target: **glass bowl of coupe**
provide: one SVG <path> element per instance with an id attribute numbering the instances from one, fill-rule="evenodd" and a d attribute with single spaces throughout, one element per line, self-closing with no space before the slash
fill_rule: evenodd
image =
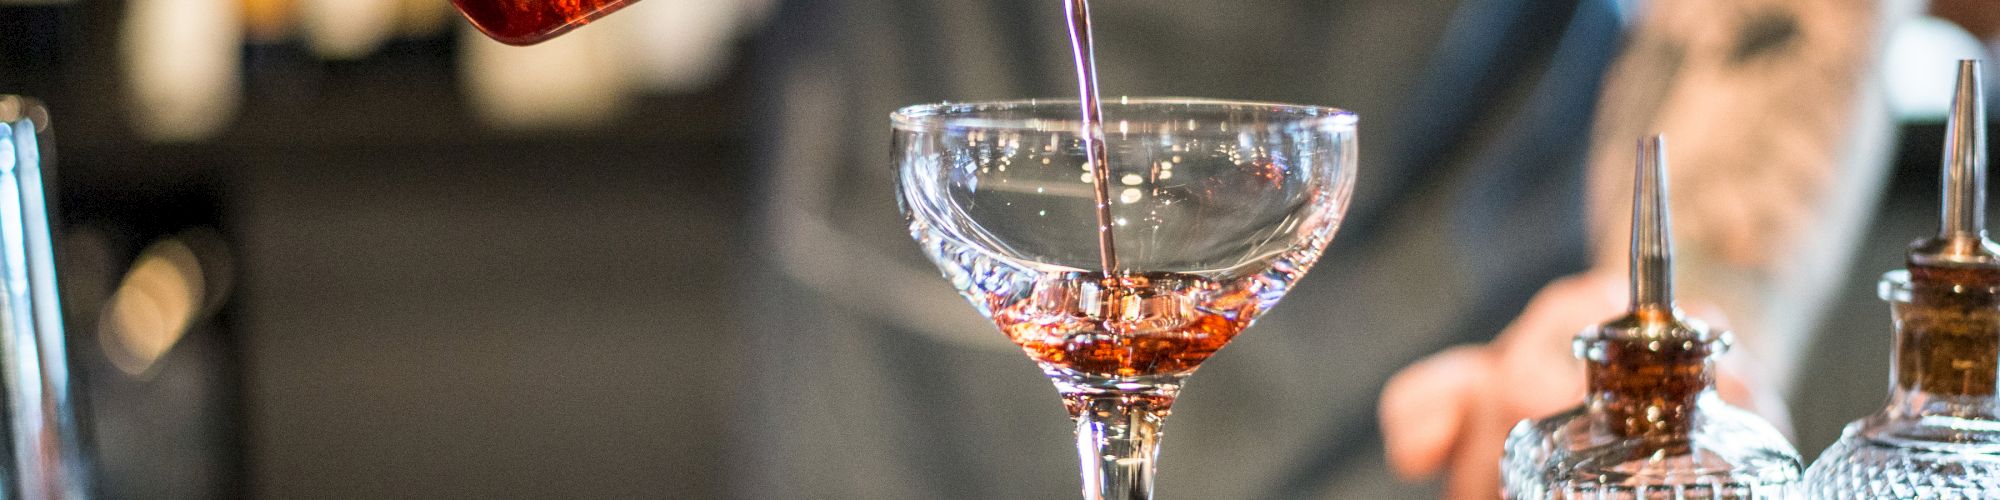
<path id="1" fill-rule="evenodd" d="M 1188 375 L 1274 305 L 1317 260 L 1340 224 L 1354 186 L 1356 117 L 1332 108 L 1205 100 L 1132 98 L 1103 106 L 1105 133 L 1094 135 L 1078 116 L 1078 101 L 1033 101 L 915 106 L 895 113 L 893 150 L 899 174 L 899 199 L 913 237 L 967 300 L 1031 357 L 1057 386 L 1075 420 L 1086 495 L 1091 498 L 1149 498 L 1160 426 Z"/>

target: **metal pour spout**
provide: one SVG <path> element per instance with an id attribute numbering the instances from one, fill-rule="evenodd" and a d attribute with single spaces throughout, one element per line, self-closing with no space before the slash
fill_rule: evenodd
<path id="1" fill-rule="evenodd" d="M 1957 83 L 1947 127 L 1942 167 L 1940 229 L 1936 236 L 1917 241 L 1909 251 L 1910 263 L 1920 265 L 1950 264 L 1957 265 L 2000 266 L 2000 252 L 1986 236 L 1985 219 L 1987 164 L 1985 100 L 1982 83 L 1982 64 L 1976 60 L 1961 60 Z"/>
<path id="2" fill-rule="evenodd" d="M 1578 335 L 1575 345 L 1578 356 L 1585 360 L 1590 406 L 1606 412 L 1609 431 L 1623 438 L 1646 436 L 1650 442 L 1685 441 L 1694 424 L 1694 410 L 1701 395 L 1713 389 L 1712 357 L 1729 348 L 1729 334 L 1711 329 L 1703 322 L 1683 316 L 1675 305 L 1672 258 L 1673 254 L 1664 136 L 1654 135 L 1641 140 L 1635 176 L 1630 249 L 1630 312 Z"/>
<path id="3" fill-rule="evenodd" d="M 1699 341 L 1704 352 L 1719 352 L 1727 347 L 1726 334 L 1710 330 L 1704 323 L 1684 316 L 1676 304 L 1673 268 L 1674 251 L 1667 171 L 1667 143 L 1664 135 L 1652 135 L 1640 141 L 1635 175 L 1629 263 L 1630 283 L 1630 308 L 1627 314 L 1601 325 L 1595 331 L 1604 338 L 1647 339 L 1678 339 Z"/>
<path id="4" fill-rule="evenodd" d="M 1665 142 L 1664 135 L 1654 135 L 1641 141 L 1639 149 L 1639 163 L 1635 177 L 1634 205 L 1631 226 L 1632 236 L 1630 256 L 1631 308 L 1634 312 L 1645 311 L 1674 311 L 1674 296 L 1672 254 L 1671 215 L 1668 206 Z"/>

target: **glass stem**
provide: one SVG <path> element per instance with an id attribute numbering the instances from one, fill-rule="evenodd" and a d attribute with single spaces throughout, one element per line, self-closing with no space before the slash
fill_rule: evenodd
<path id="1" fill-rule="evenodd" d="M 1162 425 L 1170 412 L 1171 399 L 1161 399 L 1156 396 L 1141 396 L 1106 394 L 1075 396 L 1070 405 L 1077 425 L 1076 434 L 1083 483 L 1082 494 L 1088 500 L 1148 500 L 1152 498 L 1155 468 Z"/>

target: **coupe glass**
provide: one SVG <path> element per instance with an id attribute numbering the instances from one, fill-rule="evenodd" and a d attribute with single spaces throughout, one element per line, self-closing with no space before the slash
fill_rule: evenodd
<path id="1" fill-rule="evenodd" d="M 913 106 L 892 114 L 900 204 L 913 236 L 965 298 L 1033 359 L 1056 385 L 1074 421 L 1086 499 L 1150 499 L 1161 426 L 1188 375 L 1274 304 L 1318 259 L 1338 227 L 1353 191 L 1356 115 L 1332 108 L 1208 100 L 1127 98 L 1103 105 L 1108 176 L 1094 176 L 1086 160 L 1078 103 L 1072 99 Z M 1115 259 L 1100 256 L 1096 177 L 1109 179 L 1108 201 Z"/>

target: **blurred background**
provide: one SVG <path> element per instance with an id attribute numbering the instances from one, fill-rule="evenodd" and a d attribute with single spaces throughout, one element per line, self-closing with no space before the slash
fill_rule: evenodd
<path id="1" fill-rule="evenodd" d="M 776 33 L 767 21 L 775 0 L 649 0 L 555 41 L 528 48 L 506 47 L 475 34 L 444 0 L 0 0 L 0 92 L 39 96 L 55 113 L 59 246 L 65 310 L 84 375 L 105 498 L 349 498 L 424 497 L 702 498 L 728 496 L 733 402 L 745 362 L 743 294 L 756 292 L 750 255 L 759 175 L 751 131 L 773 117 L 747 114 L 759 101 L 749 60 Z M 1897 29 L 1884 75 L 1902 125 L 1895 175 L 1854 269 L 1826 269 L 1847 276 L 1840 299 L 1809 351 L 1800 384 L 1814 395 L 1791 398 L 1799 449 L 1810 458 L 1834 439 L 1843 424 L 1879 407 L 1887 368 L 1888 315 L 1872 292 L 1879 273 L 1899 266 L 1904 244 L 1934 229 L 1936 173 L 1952 59 L 1985 56 L 1991 23 L 1926 18 Z"/>

